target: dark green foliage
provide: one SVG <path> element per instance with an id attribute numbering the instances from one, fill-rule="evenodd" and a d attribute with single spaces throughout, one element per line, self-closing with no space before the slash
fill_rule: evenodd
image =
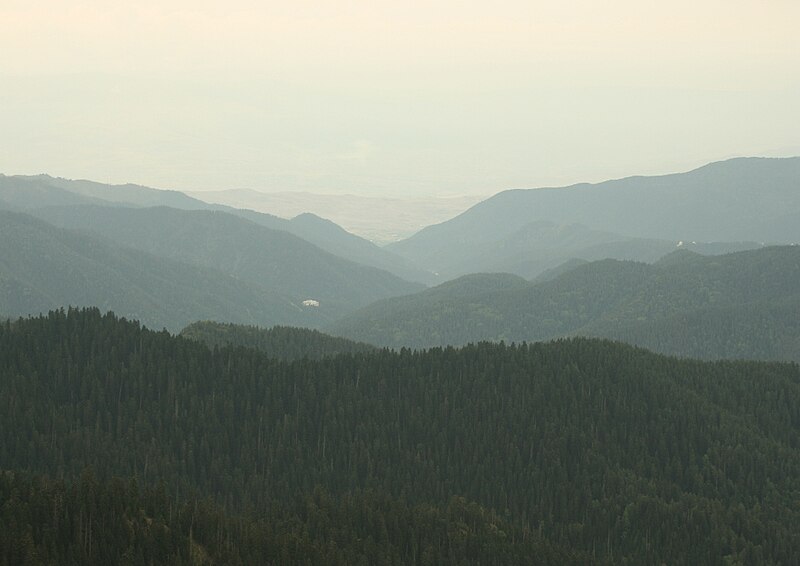
<path id="1" fill-rule="evenodd" d="M 384 346 L 428 347 L 442 345 L 460 345 L 477 340 L 536 341 L 571 335 L 588 335 L 620 339 L 665 353 L 712 359 L 730 357 L 739 358 L 800 361 L 800 246 L 766 248 L 719 256 L 704 256 L 686 251 L 672 253 L 653 265 L 607 260 L 574 266 L 555 277 L 517 287 L 467 295 L 454 291 L 473 278 L 469 276 L 414 295 L 383 300 L 327 327 L 331 333 Z"/>
<path id="2" fill-rule="evenodd" d="M 669 242 L 737 242 L 800 243 L 800 158 L 775 159 L 744 158 L 709 164 L 691 172 L 651 177 L 633 177 L 596 184 L 579 184 L 570 187 L 504 191 L 480 203 L 449 221 L 426 228 L 408 239 L 387 247 L 424 267 L 451 277 L 480 270 L 509 271 L 530 277 L 541 271 L 573 257 L 589 260 L 607 258 L 647 260 L 645 253 L 652 253 L 653 239 Z M 599 255 L 590 255 L 592 242 L 611 246 Z M 541 229 L 542 223 L 550 223 L 551 229 Z M 544 260 L 556 262 L 535 264 Z M 528 262 L 528 266 L 513 267 Z M 623 249 L 632 243 L 634 248 Z M 625 242 L 634 238 L 639 242 Z"/>
<path id="3" fill-rule="evenodd" d="M 711 307 L 688 311 L 651 321 L 620 323 L 586 329 L 585 333 L 614 339 L 638 345 L 656 351 L 703 359 L 751 359 L 800 361 L 800 301 L 796 300 L 756 303 L 739 306 Z"/>
<path id="4" fill-rule="evenodd" d="M 210 500 L 193 498 L 177 503 L 164 486 L 140 488 L 134 480 L 99 480 L 87 471 L 75 482 L 51 481 L 43 477 L 7 472 L 0 474 L 0 566 L 44 565 L 225 564 L 474 564 L 585 564 L 588 557 L 554 548 L 535 533 L 516 529 L 501 517 L 461 498 L 452 498 L 447 505 L 409 505 L 402 500 L 366 491 L 335 498 L 319 488 L 287 505 L 275 506 L 258 518 L 230 516 Z"/>
<path id="5" fill-rule="evenodd" d="M 185 338 L 202 342 L 211 348 L 227 346 L 235 346 L 257 349 L 272 357 L 284 360 L 292 360 L 305 358 L 316 359 L 344 353 L 369 352 L 375 348 L 370 345 L 328 335 L 312 329 L 279 326 L 267 329 L 259 327 L 207 321 L 193 323 L 182 330 L 180 335 Z"/>
<path id="6" fill-rule="evenodd" d="M 486 343 L 459 349 L 367 353 L 285 363 L 248 348 L 210 350 L 199 343 L 141 329 L 138 325 L 90 310 L 62 312 L 0 326 L 0 461 L 3 467 L 74 479 L 89 465 L 99 476 L 136 476 L 143 486 L 164 481 L 179 502 L 195 492 L 247 517 L 268 518 L 276 507 L 289 509 L 319 487 L 334 503 L 321 503 L 324 529 L 307 528 L 312 540 L 340 540 L 347 549 L 359 533 L 332 534 L 349 507 L 346 498 L 361 493 L 419 510 L 431 505 L 442 518 L 456 495 L 487 510 L 465 503 L 467 516 L 500 517 L 512 533 L 532 533 L 557 548 L 568 548 L 617 563 L 791 563 L 800 553 L 800 369 L 797 365 L 744 362 L 703 362 L 666 358 L 624 345 L 586 339 L 518 346 Z M 485 528 L 464 519 L 467 556 L 492 540 Z M 385 520 L 390 542 L 401 552 L 409 552 L 392 525 Z M 366 518 L 376 541 L 383 540 L 381 519 Z M 520 550 L 513 545 L 496 552 L 512 558 Z M 403 520 L 397 524 L 410 530 L 419 522 Z"/>

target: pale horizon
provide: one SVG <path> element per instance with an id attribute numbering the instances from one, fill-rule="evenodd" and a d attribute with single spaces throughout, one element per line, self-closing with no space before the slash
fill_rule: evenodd
<path id="1" fill-rule="evenodd" d="M 129 184 L 153 189 L 183 192 L 190 195 L 197 195 L 226 192 L 249 192 L 273 195 L 290 194 L 298 194 L 383 199 L 414 200 L 443 199 L 487 198 L 505 190 L 552 188 L 566 188 L 572 185 L 585 183 L 590 184 L 598 184 L 633 177 L 647 177 L 686 173 L 710 164 L 741 158 L 789 159 L 800 158 L 800 150 L 793 153 L 785 152 L 766 153 L 759 155 L 733 155 L 701 162 L 694 166 L 674 170 L 643 173 L 635 172 L 619 176 L 598 178 L 593 180 L 579 179 L 564 183 L 543 183 L 531 185 L 506 187 L 490 192 L 437 193 L 433 194 L 373 194 L 325 188 L 288 190 L 245 187 L 196 188 L 190 187 L 180 188 L 150 185 L 133 181 L 112 182 L 108 180 L 94 179 L 86 177 L 67 177 L 46 172 L 25 172 L 9 173 L 0 171 L 0 176 L 10 176 L 32 177 L 44 175 L 69 181 L 87 181 L 119 186 Z"/>
<path id="2" fill-rule="evenodd" d="M 447 1 L 425 6 L 379 2 L 232 2 L 144 1 L 132 6 L 109 6 L 98 0 L 70 3 L 9 0 L 0 9 L 5 32 L 0 38 L 0 123 L 7 141 L 0 146 L 0 172 L 8 175 L 44 173 L 59 177 L 187 191 L 249 189 L 265 192 L 299 191 L 381 197 L 488 195 L 507 189 L 551 186 L 686 171 L 714 161 L 747 156 L 787 157 L 800 154 L 800 44 L 795 37 L 800 5 L 789 1 L 680 2 L 649 7 L 629 0 L 599 6 L 586 0 L 561 3 L 500 2 L 488 7 L 483 3 Z"/>

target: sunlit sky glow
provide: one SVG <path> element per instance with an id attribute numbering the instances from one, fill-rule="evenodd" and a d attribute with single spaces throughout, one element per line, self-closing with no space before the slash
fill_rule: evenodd
<path id="1" fill-rule="evenodd" d="M 402 195 L 490 193 L 509 187 L 530 187 L 690 169 L 705 162 L 740 155 L 800 155 L 800 2 L 785 0 L 555 2 L 446 0 L 437 2 L 355 1 L 277 2 L 140 0 L 136 2 L 2 0 L 0 44 L 0 173 L 37 173 L 183 189 L 247 188 Z"/>

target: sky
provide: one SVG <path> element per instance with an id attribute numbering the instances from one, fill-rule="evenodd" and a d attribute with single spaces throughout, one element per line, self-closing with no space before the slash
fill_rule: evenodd
<path id="1" fill-rule="evenodd" d="M 490 194 L 503 189 L 555 185 L 688 170 L 710 161 L 745 155 L 800 155 L 800 3 L 795 0 L 551 1 L 348 1 L 142 0 L 113 3 L 102 0 L 0 0 L 0 173 L 42 174 L 188 190 L 247 188 L 266 191 L 311 191 L 397 197 Z"/>

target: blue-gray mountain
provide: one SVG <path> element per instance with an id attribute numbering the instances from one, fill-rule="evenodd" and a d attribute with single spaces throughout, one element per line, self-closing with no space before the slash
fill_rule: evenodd
<path id="1" fill-rule="evenodd" d="M 156 328 L 164 327 L 176 331 L 195 320 L 207 319 L 270 326 L 277 324 L 316 327 L 377 299 L 422 289 L 389 273 L 336 257 L 288 233 L 269 229 L 222 212 L 177 210 L 165 207 L 136 209 L 83 206 L 47 209 L 64 213 L 62 220 L 73 219 L 76 230 L 62 229 L 21 213 L 0 210 L 0 313 L 7 316 L 33 314 L 68 305 L 103 307 Z M 303 305 L 304 299 L 319 300 L 317 308 Z"/>
<path id="2" fill-rule="evenodd" d="M 255 284 L 236 279 L 220 271 L 152 255 L 73 231 L 60 229 L 28 215 L 0 210 L 0 313 L 11 318 L 70 305 L 91 305 L 113 310 L 126 318 L 140 320 L 152 328 L 166 328 L 176 331 L 188 323 L 198 319 L 227 320 L 253 324 L 314 324 L 319 314 L 292 305 L 290 298 Z"/>
<path id="3" fill-rule="evenodd" d="M 71 229 L 82 229 L 115 243 L 164 257 L 222 271 L 240 280 L 261 286 L 271 292 L 292 298 L 294 304 L 299 305 L 306 299 L 319 301 L 321 317 L 317 325 L 380 299 L 421 290 L 424 286 L 405 281 L 385 271 L 355 263 L 333 255 L 288 232 L 268 228 L 222 211 L 190 211 L 164 207 L 138 208 L 81 206 L 40 209 L 34 212 L 52 224 Z"/>
<path id="4" fill-rule="evenodd" d="M 223 211 L 269 228 L 289 232 L 330 253 L 345 259 L 387 271 L 407 280 L 425 283 L 433 282 L 435 278 L 430 272 L 416 267 L 409 261 L 364 239 L 347 232 L 334 223 L 311 214 L 302 214 L 290 220 L 267 214 L 206 203 L 177 191 L 159 190 L 137 185 L 110 185 L 90 181 L 55 178 L 47 175 L 27 176 L 5 176 L 0 173 L 0 208 L 36 214 L 43 208 L 48 207 L 87 205 L 136 208 L 163 206 L 185 210 L 208 210 Z M 79 215 L 81 211 L 72 211 L 72 215 Z"/>
<path id="5" fill-rule="evenodd" d="M 478 271 L 507 271 L 530 277 L 571 258 L 591 260 L 607 257 L 650 261 L 680 242 L 743 242 L 734 247 L 722 246 L 721 251 L 757 247 L 761 242 L 781 244 L 800 242 L 800 158 L 777 159 L 741 158 L 707 165 L 691 172 L 653 177 L 633 177 L 596 184 L 581 184 L 568 187 L 504 191 L 478 204 L 452 220 L 426 228 L 410 238 L 389 246 L 391 250 L 447 278 Z"/>

